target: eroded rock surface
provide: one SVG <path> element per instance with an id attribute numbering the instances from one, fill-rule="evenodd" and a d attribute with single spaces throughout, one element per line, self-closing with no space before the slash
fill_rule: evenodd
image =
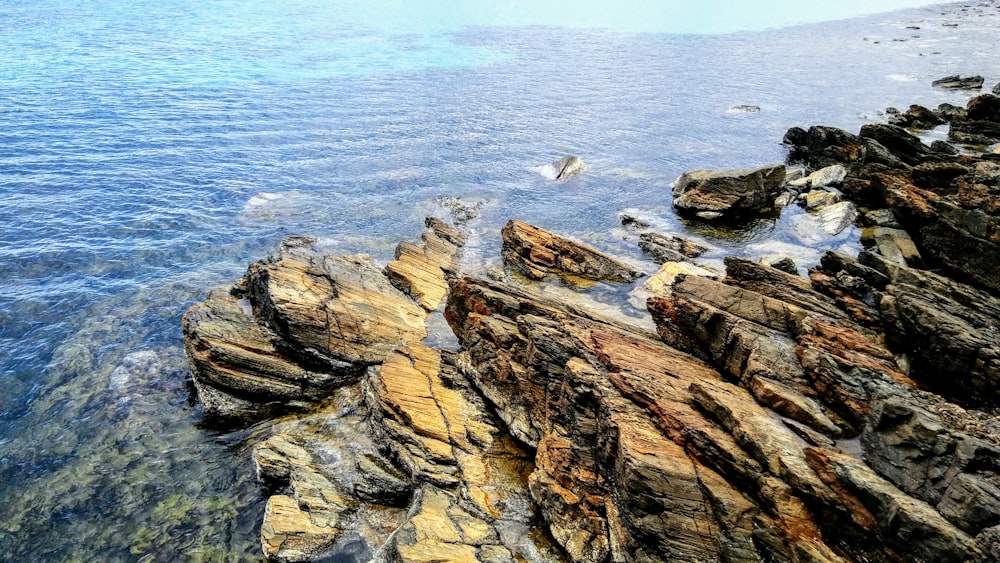
<path id="1" fill-rule="evenodd" d="M 673 185 L 674 206 L 679 210 L 696 214 L 701 218 L 710 219 L 755 212 L 763 208 L 773 206 L 775 198 L 780 194 L 785 180 L 785 165 L 777 164 L 754 169 L 724 170 L 697 170 L 684 173 Z"/>
<path id="2" fill-rule="evenodd" d="M 508 265 L 532 279 L 541 279 L 551 274 L 566 275 L 587 280 L 620 282 L 627 283 L 641 277 L 642 273 L 621 261 L 585 244 L 576 242 L 521 221 L 511 220 L 506 224 L 501 233 L 503 238 L 502 256 Z"/>

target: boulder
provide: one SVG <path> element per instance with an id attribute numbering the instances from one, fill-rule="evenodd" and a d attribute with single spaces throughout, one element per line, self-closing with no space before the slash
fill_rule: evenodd
<path id="1" fill-rule="evenodd" d="M 997 83 L 991 90 L 993 94 L 1000 95 L 1000 83 Z"/>
<path id="2" fill-rule="evenodd" d="M 937 113 L 923 106 L 917 105 L 911 105 L 906 112 L 898 113 L 891 116 L 888 120 L 889 124 L 911 129 L 931 129 L 946 122 L 946 119 Z"/>
<path id="3" fill-rule="evenodd" d="M 798 269 L 793 259 L 786 255 L 781 254 L 777 255 L 773 255 L 765 256 L 760 259 L 761 264 L 777 269 L 790 274 L 797 275 L 798 273 Z"/>
<path id="4" fill-rule="evenodd" d="M 828 186 L 835 186 L 843 182 L 847 175 L 847 171 L 843 166 L 838 164 L 815 171 L 808 176 L 810 187 L 814 189 L 822 188 Z"/>
<path id="5" fill-rule="evenodd" d="M 888 149 L 893 155 L 905 163 L 912 165 L 920 162 L 931 154 L 930 148 L 922 143 L 919 138 L 911 134 L 901 127 L 887 124 L 866 124 L 861 127 L 860 137 L 872 139 Z"/>
<path id="6" fill-rule="evenodd" d="M 645 254 L 660 264 L 668 262 L 678 262 L 696 258 L 709 250 L 705 247 L 696 244 L 676 235 L 665 236 L 654 232 L 648 232 L 640 234 L 639 246 Z"/>
<path id="7" fill-rule="evenodd" d="M 573 241 L 520 221 L 510 220 L 502 230 L 503 245 L 502 255 L 507 265 L 532 279 L 541 279 L 551 274 L 556 274 L 589 280 L 628 283 L 638 279 L 643 274 L 624 263 L 587 245 Z"/>
<path id="8" fill-rule="evenodd" d="M 854 223 L 858 216 L 858 211 L 854 204 L 848 201 L 828 205 L 819 209 L 818 214 L 824 232 L 831 236 L 835 236 Z"/>
<path id="9" fill-rule="evenodd" d="M 555 179 L 565 181 L 583 172 L 586 168 L 586 164 L 577 156 L 564 156 L 552 164 L 556 172 Z"/>
<path id="10" fill-rule="evenodd" d="M 958 75 L 951 75 L 932 81 L 932 87 L 951 89 L 980 89 L 984 82 L 984 78 L 978 75 L 965 77 L 961 77 Z"/>
<path id="11" fill-rule="evenodd" d="M 682 211 L 693 213 L 708 213 L 710 217 L 718 218 L 754 212 L 772 206 L 784 183 L 785 169 L 783 165 L 777 164 L 754 169 L 724 170 L 697 170 L 684 173 L 673 185 L 674 206 Z"/>
<path id="12" fill-rule="evenodd" d="M 967 105 L 967 118 L 971 120 L 984 121 L 1000 122 L 1000 96 L 989 94 L 983 94 L 970 100 Z"/>

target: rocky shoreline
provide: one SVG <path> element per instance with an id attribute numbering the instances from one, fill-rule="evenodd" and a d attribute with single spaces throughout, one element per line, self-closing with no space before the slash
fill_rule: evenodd
<path id="1" fill-rule="evenodd" d="M 635 265 L 578 242 L 513 219 L 502 231 L 504 269 L 485 278 L 463 275 L 460 257 L 466 234 L 439 219 L 428 219 L 421 241 L 400 243 L 395 260 L 381 268 L 366 256 L 325 256 L 310 237 L 288 237 L 275 256 L 255 263 L 234 286 L 213 291 L 184 316 L 183 332 L 197 392 L 207 418 L 238 426 L 266 420 L 253 453 L 258 477 L 271 493 L 260 532 L 264 556 L 275 561 L 359 560 L 390 561 L 994 561 L 1000 559 L 1000 418 L 996 415 L 1000 354 L 1000 157 L 983 149 L 1000 141 L 1000 97 L 983 93 L 965 107 L 911 108 L 854 133 L 828 127 L 792 128 L 785 136 L 789 162 L 753 170 L 688 172 L 674 184 L 674 205 L 698 221 L 733 221 L 797 202 L 816 215 L 828 236 L 859 223 L 867 247 L 857 257 L 831 251 L 805 277 L 780 256 L 762 263 L 731 256 L 720 273 L 697 261 L 704 249 L 671 233 L 656 233 L 635 216 L 622 218 L 660 270 L 646 279 Z M 591 309 L 584 301 L 539 294 L 537 286 L 555 278 L 580 287 L 596 280 L 638 286 L 656 331 Z M 425 345 L 428 319 L 442 308 L 459 348 L 437 349 Z M 910 131 L 945 124 L 954 143 L 925 144 Z M 562 159 L 560 181 L 586 170 L 580 159 Z"/>

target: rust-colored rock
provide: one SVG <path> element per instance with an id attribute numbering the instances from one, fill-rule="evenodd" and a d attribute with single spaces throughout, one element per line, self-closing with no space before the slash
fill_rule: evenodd
<path id="1" fill-rule="evenodd" d="M 608 281 L 624 283 L 631 282 L 644 275 L 632 267 L 614 258 L 587 245 L 573 241 L 520 221 L 510 220 L 502 230 L 503 241 L 502 254 L 506 264 L 533 279 L 541 279 L 551 274 L 562 275 L 596 281 Z"/>

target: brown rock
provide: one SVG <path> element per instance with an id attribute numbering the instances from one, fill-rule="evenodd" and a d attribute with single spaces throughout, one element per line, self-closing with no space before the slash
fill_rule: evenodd
<path id="1" fill-rule="evenodd" d="M 644 275 L 618 260 L 589 246 L 569 240 L 534 226 L 515 220 L 510 220 L 502 230 L 503 242 L 502 255 L 508 265 L 533 279 L 541 279 L 550 274 L 566 275 L 589 280 L 628 283 Z"/>
<path id="2" fill-rule="evenodd" d="M 694 213 L 703 212 L 726 215 L 753 212 L 773 205 L 774 200 L 780 193 L 784 184 L 785 169 L 783 165 L 777 164 L 754 169 L 726 170 L 697 170 L 684 173 L 675 183 L 673 188 L 674 206 L 680 210 Z"/>
<path id="3" fill-rule="evenodd" d="M 407 242 L 399 243 L 396 250 L 396 260 L 387 264 L 385 271 L 393 285 L 419 302 L 424 309 L 432 311 L 437 309 L 447 294 L 447 283 L 446 276 L 457 274 L 459 270 L 458 257 L 458 250 L 465 242 L 466 238 L 452 227 L 437 219 L 428 217 L 420 245 Z"/>

